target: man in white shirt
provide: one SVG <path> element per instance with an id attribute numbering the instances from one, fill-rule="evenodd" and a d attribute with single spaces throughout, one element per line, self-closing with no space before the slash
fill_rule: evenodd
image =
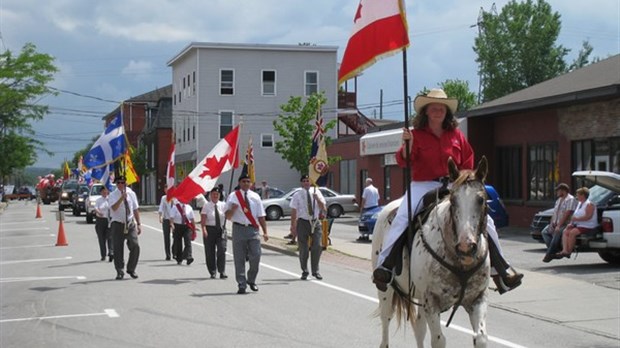
<path id="1" fill-rule="evenodd" d="M 379 204 L 379 200 L 380 198 L 378 189 L 373 185 L 373 181 L 371 178 L 367 178 L 365 182 L 365 187 L 363 191 L 360 207 L 360 212 L 377 207 Z"/>
<path id="2" fill-rule="evenodd" d="M 226 218 L 233 222 L 232 232 L 233 246 L 233 254 L 235 269 L 235 275 L 238 286 L 237 294 L 245 294 L 247 285 L 253 291 L 258 291 L 256 280 L 259 268 L 261 253 L 261 245 L 259 235 L 259 225 L 263 231 L 263 240 L 268 241 L 266 220 L 265 219 L 265 210 L 259 195 L 250 189 L 251 185 L 251 180 L 247 174 L 242 174 L 239 178 L 239 189 L 234 191 L 228 196 L 226 204 Z M 249 269 L 246 276 L 245 267 L 246 257 L 249 262 Z"/>
<path id="3" fill-rule="evenodd" d="M 158 211 L 159 217 L 159 221 L 162 225 L 162 229 L 163 233 L 165 254 L 165 260 L 171 260 L 171 240 L 170 236 L 171 232 L 170 213 L 170 210 L 172 202 L 167 202 L 167 196 L 165 193 L 161 198 L 159 207 Z"/>
<path id="4" fill-rule="evenodd" d="M 313 277 L 318 280 L 324 279 L 319 272 L 319 263 L 322 250 L 321 242 L 322 236 L 322 226 L 319 219 L 321 211 L 326 211 L 326 205 L 325 199 L 317 187 L 310 188 L 310 181 L 308 175 L 302 175 L 300 180 L 302 188 L 295 193 L 292 198 L 290 204 L 291 210 L 291 223 L 290 232 L 297 237 L 299 248 L 299 258 L 302 271 L 301 279 L 306 280 L 309 275 L 307 265 L 309 250 L 308 242 L 311 237 L 312 244 L 310 247 L 311 269 Z"/>
<path id="5" fill-rule="evenodd" d="M 111 192 L 108 199 L 110 207 L 111 231 L 112 235 L 114 255 L 113 259 L 117 274 L 116 280 L 122 280 L 124 276 L 123 270 L 125 266 L 124 259 L 124 242 L 126 238 L 129 251 L 129 255 L 126 269 L 128 274 L 135 279 L 139 277 L 135 271 L 138 262 L 140 251 L 140 247 L 138 241 L 138 235 L 141 234 L 141 227 L 138 201 L 135 192 L 130 188 L 126 186 L 126 178 L 121 175 L 116 178 L 117 189 Z"/>
<path id="6" fill-rule="evenodd" d="M 560 183 L 555 189 L 558 198 L 555 203 L 554 210 L 550 224 L 543 229 L 541 233 L 544 240 L 547 246 L 547 252 L 542 261 L 546 263 L 554 259 L 554 255 L 562 249 L 562 234 L 575 210 L 578 203 L 574 196 L 570 194 L 568 185 L 564 183 Z"/>
<path id="7" fill-rule="evenodd" d="M 228 278 L 225 272 L 226 260 L 226 248 L 227 240 L 225 227 L 226 217 L 225 219 L 226 203 L 220 200 L 220 191 L 218 187 L 214 187 L 209 194 L 209 198 L 208 202 L 204 204 L 201 210 L 201 224 L 205 254 L 206 265 L 212 279 L 216 277 L 216 271 L 220 272 L 220 279 L 224 279 Z"/>
<path id="8" fill-rule="evenodd" d="M 172 253 L 175 257 L 177 264 L 181 264 L 184 259 L 189 267 L 194 260 L 192 252 L 192 234 L 195 230 L 195 219 L 193 209 L 191 205 L 182 203 L 177 200 L 175 200 L 170 209 L 171 229 L 174 241 L 173 242 L 173 249 Z"/>

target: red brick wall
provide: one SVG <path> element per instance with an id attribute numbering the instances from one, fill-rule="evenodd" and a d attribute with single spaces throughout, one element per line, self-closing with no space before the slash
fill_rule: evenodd
<path id="1" fill-rule="evenodd" d="M 156 144 L 157 151 L 156 152 L 156 176 L 157 180 L 156 189 L 157 202 L 159 202 L 164 191 L 166 187 L 166 173 L 168 158 L 172 140 L 172 129 L 168 128 L 161 128 L 157 129 L 156 138 L 157 139 Z"/>

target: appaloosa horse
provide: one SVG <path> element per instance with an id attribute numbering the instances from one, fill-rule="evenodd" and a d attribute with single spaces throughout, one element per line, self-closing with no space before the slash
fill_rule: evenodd
<path id="1" fill-rule="evenodd" d="M 380 317 L 382 322 L 382 341 L 380 347 L 388 347 L 389 333 L 389 323 L 396 311 L 398 323 L 404 317 L 411 322 L 418 347 L 423 347 L 427 325 L 431 331 L 431 347 L 446 347 L 446 341 L 441 329 L 440 314 L 453 307 L 452 315 L 460 305 L 468 312 L 474 334 L 473 341 L 474 347 L 487 347 L 486 315 L 487 311 L 487 292 L 490 268 L 486 229 L 486 194 L 484 182 L 487 172 L 487 159 L 483 157 L 475 170 L 458 171 L 451 158 L 448 162 L 451 185 L 450 194 L 433 208 L 423 226 L 414 236 L 411 254 L 405 249 L 403 253 L 403 265 L 411 265 L 409 269 L 404 266 L 400 275 L 396 276 L 386 292 L 378 291 Z M 373 234 L 372 257 L 374 265 L 381 247 L 384 234 L 389 228 L 391 218 L 400 204 L 400 200 L 389 203 L 379 216 Z"/>

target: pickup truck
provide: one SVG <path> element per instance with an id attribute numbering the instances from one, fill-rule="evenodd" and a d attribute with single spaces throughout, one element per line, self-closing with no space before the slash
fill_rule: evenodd
<path id="1" fill-rule="evenodd" d="M 601 229 L 592 235 L 582 235 L 578 236 L 576 249 L 580 252 L 597 252 L 602 259 L 611 264 L 620 265 L 620 174 L 602 171 L 578 171 L 573 173 L 573 177 L 580 178 L 592 183 L 606 188 L 616 193 L 616 196 L 611 199 L 603 209 L 601 219 Z"/>

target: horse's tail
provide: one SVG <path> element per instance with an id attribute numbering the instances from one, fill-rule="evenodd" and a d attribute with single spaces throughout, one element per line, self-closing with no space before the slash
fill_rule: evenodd
<path id="1" fill-rule="evenodd" d="M 409 321 L 414 325 L 417 317 L 417 309 L 413 301 L 413 294 L 407 293 L 408 289 L 400 289 L 396 283 L 394 284 L 395 290 L 392 299 L 392 307 L 396 315 L 397 327 L 400 327 L 402 319 Z"/>

